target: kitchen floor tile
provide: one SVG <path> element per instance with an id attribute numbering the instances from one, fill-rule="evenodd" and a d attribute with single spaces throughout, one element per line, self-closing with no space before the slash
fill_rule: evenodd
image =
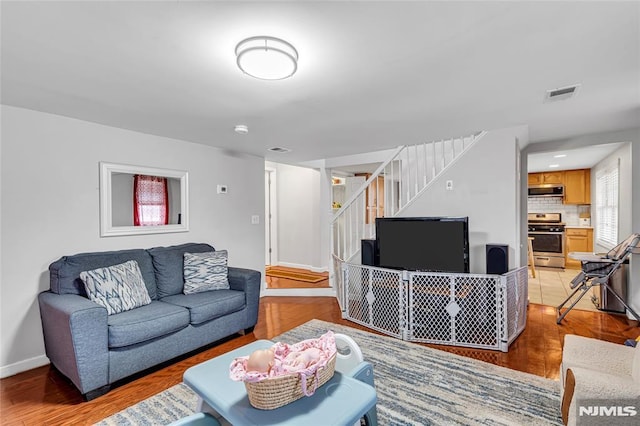
<path id="1" fill-rule="evenodd" d="M 560 304 L 575 290 L 571 288 L 571 281 L 581 270 L 573 269 L 546 268 L 536 267 L 536 278 L 533 278 L 529 271 L 529 302 L 534 303 L 539 303 L 556 308 Z M 592 304 L 591 299 L 592 291 L 588 291 L 573 309 L 577 309 L 597 312 L 601 312 Z M 566 306 L 571 305 L 568 302 Z"/>

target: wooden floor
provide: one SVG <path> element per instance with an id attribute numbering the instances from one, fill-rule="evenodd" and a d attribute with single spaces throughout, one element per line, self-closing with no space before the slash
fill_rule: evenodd
<path id="1" fill-rule="evenodd" d="M 272 289 L 281 289 L 304 288 L 329 288 L 330 286 L 328 272 L 325 272 L 326 279 L 315 283 L 313 283 L 284 278 L 274 277 L 267 275 L 265 277 L 267 288 Z M 277 267 L 281 269 L 292 272 L 297 272 L 308 273 L 312 271 L 304 269 L 285 267 Z"/>
<path id="2" fill-rule="evenodd" d="M 0 381 L 0 423 L 5 426 L 20 425 L 72 425 L 91 424 L 100 420 L 182 381 L 183 372 L 189 367 L 258 339 L 271 338 L 314 318 L 358 328 L 355 324 L 342 320 L 336 300 L 331 297 L 312 298 L 296 297 L 265 297 L 261 299 L 259 318 L 254 333 L 244 336 L 235 336 L 211 348 L 121 385 L 105 395 L 85 403 L 77 390 L 63 377 L 47 365 Z M 531 304 L 528 309 L 527 327 L 506 353 L 483 350 L 431 346 L 506 367 L 557 380 L 564 334 L 576 334 L 621 343 L 626 339 L 637 337 L 640 333 L 637 322 L 629 320 L 622 316 L 575 310 L 568 315 L 562 325 L 557 325 L 555 311 L 552 307 Z"/>

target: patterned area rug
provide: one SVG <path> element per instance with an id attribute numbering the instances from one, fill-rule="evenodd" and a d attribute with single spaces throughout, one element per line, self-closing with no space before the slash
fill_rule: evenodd
<path id="1" fill-rule="evenodd" d="M 364 357 L 373 364 L 378 400 L 377 408 L 379 425 L 561 425 L 559 387 L 558 382 L 407 342 L 317 320 L 313 320 L 271 340 L 292 343 L 305 339 L 319 336 L 328 330 L 350 335 L 361 347 Z M 195 408 L 196 398 L 186 385 L 180 384 L 173 387 L 102 421 L 98 425 L 149 425 L 166 424 L 192 413 Z"/>
<path id="2" fill-rule="evenodd" d="M 270 267 L 265 271 L 265 275 L 271 277 L 278 278 L 282 278 L 312 283 L 317 283 L 328 279 L 328 276 L 325 272 L 325 274 L 310 272 L 302 272 L 279 269 L 276 267 Z"/>

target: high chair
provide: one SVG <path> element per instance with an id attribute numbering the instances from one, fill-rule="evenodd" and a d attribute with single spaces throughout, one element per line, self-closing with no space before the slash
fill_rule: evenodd
<path id="1" fill-rule="evenodd" d="M 598 285 L 606 287 L 614 297 L 618 299 L 631 314 L 640 322 L 640 317 L 615 291 L 609 284 L 610 279 L 616 271 L 618 271 L 632 253 L 639 253 L 638 248 L 640 244 L 640 234 L 635 233 L 631 235 L 626 239 L 608 252 L 604 256 L 593 253 L 577 252 L 573 252 L 569 253 L 569 257 L 581 261 L 581 272 L 571 280 L 571 288 L 575 289 L 557 308 L 558 317 L 557 324 L 559 324 L 568 313 L 591 288 Z M 563 313 L 564 305 L 572 299 L 580 291 L 579 295 Z"/>
<path id="2" fill-rule="evenodd" d="M 336 356 L 336 363 L 335 370 L 340 373 L 354 378 L 375 388 L 372 364 L 364 361 L 363 355 L 357 343 L 351 337 L 336 332 L 334 335 L 338 352 Z M 363 418 L 365 425 L 372 426 L 377 426 L 377 412 L 375 406 L 367 412 Z M 359 425 L 363 423 L 356 423 Z"/>

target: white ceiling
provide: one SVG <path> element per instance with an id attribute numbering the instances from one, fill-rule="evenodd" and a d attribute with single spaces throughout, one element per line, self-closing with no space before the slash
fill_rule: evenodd
<path id="1" fill-rule="evenodd" d="M 354 154 L 517 125 L 528 125 L 532 142 L 637 127 L 640 123 L 640 2 L 346 2 L 310 1 L 288 2 L 195 1 L 85 2 L 1 2 L 1 99 L 3 103 L 266 157 L 271 160 L 288 163 Z M 289 80 L 268 82 L 244 76 L 235 65 L 234 46 L 245 37 L 264 34 L 280 37 L 294 44 L 300 54 L 299 71 Z M 573 99 L 550 103 L 543 102 L 545 91 L 577 83 L 583 85 Z M 249 135 L 234 134 L 235 124 L 249 125 Z M 291 153 L 273 154 L 266 149 L 275 146 L 291 148 Z"/>
<path id="2" fill-rule="evenodd" d="M 576 149 L 567 149 L 550 152 L 538 153 L 528 155 L 528 172 L 538 172 L 560 170 L 569 170 L 591 168 L 623 145 L 623 143 L 608 143 L 610 144 L 597 145 Z M 558 167 L 549 167 L 555 165 Z"/>

